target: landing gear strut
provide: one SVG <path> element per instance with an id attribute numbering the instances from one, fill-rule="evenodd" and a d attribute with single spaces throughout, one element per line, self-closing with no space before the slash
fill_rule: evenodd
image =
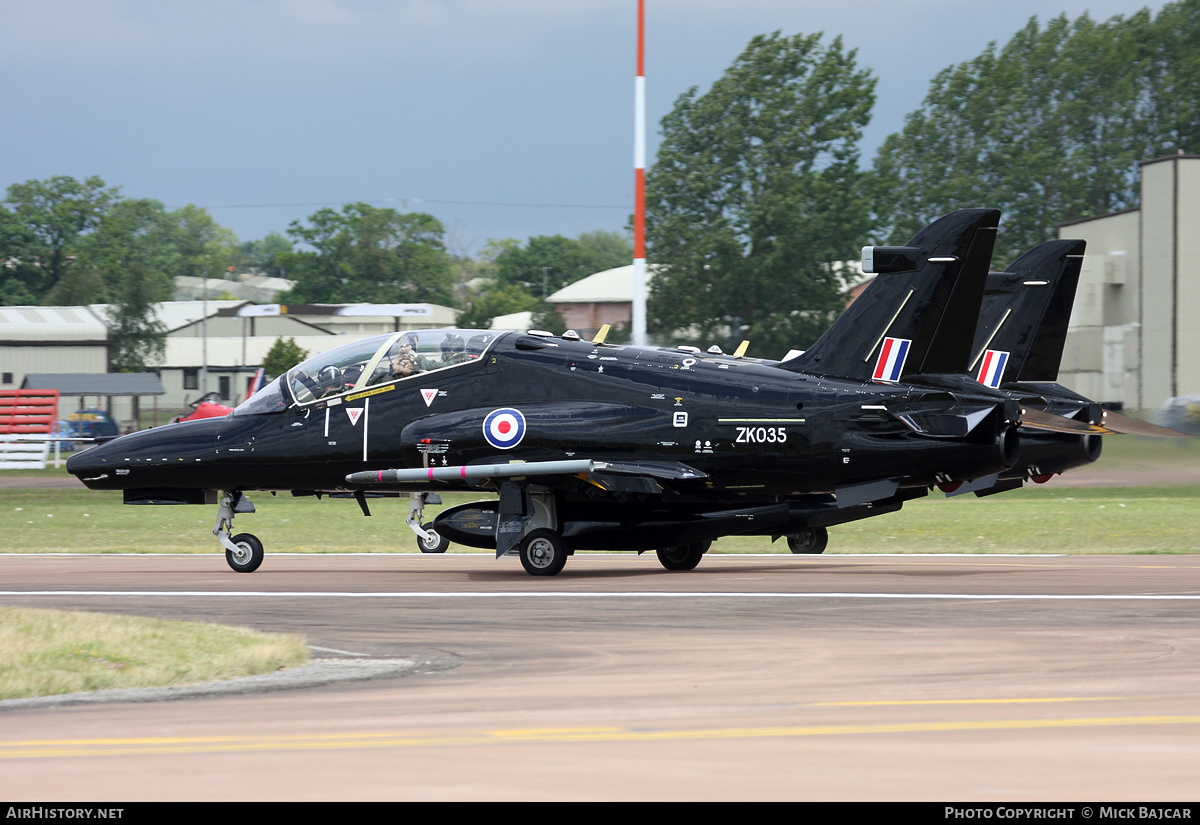
<path id="1" fill-rule="evenodd" d="M 405 521 L 416 536 L 418 548 L 422 553 L 445 553 L 450 542 L 435 531 L 432 525 L 421 523 L 425 503 L 442 504 L 442 499 L 435 493 L 412 493 L 410 503 L 409 514 Z"/>
<path id="2" fill-rule="evenodd" d="M 243 533 L 230 537 L 234 518 L 236 513 L 254 513 L 255 507 L 239 491 L 223 493 L 219 507 L 217 521 L 212 531 L 225 549 L 227 562 L 234 571 L 242 573 L 249 573 L 258 569 L 263 562 L 264 549 L 260 540 L 252 534 Z"/>

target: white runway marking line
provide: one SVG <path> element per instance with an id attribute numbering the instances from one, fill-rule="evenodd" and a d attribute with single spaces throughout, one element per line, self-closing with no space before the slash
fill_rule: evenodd
<path id="1" fill-rule="evenodd" d="M 571 599 L 824 599 L 975 600 L 1041 600 L 1084 601 L 1111 600 L 1160 601 L 1200 601 L 1200 594 L 949 594 L 855 593 L 824 592 L 820 593 L 772 592 L 676 592 L 654 591 L 630 592 L 516 591 L 478 592 L 441 592 L 423 591 L 401 592 L 315 592 L 293 591 L 73 591 L 9 591 L 0 591 L 0 596 L 81 597 L 97 596 L 188 597 L 197 598 L 218 597 L 354 599 L 358 598 L 535 599 L 556 598 Z"/>
<path id="2" fill-rule="evenodd" d="M 908 558 L 1001 559 L 1051 559 L 1072 557 L 1069 553 L 855 553 L 825 552 L 819 556 L 809 556 L 808 560 L 830 559 L 867 561 L 880 558 L 901 559 Z M 0 558 L 25 559 L 43 557 L 64 557 L 79 558 L 120 557 L 129 558 L 148 557 L 203 558 L 224 557 L 224 551 L 149 553 L 67 552 L 0 553 Z M 323 558 L 347 556 L 358 557 L 405 558 L 430 560 L 430 554 L 411 551 L 362 551 L 306 552 L 279 550 L 268 553 L 272 557 Z M 727 553 L 715 551 L 705 557 L 709 559 L 724 560 L 752 559 L 803 560 L 794 554 L 779 552 L 757 553 Z M 583 551 L 574 558 L 581 560 L 631 560 L 631 551 Z M 437 560 L 493 558 L 493 551 L 440 553 Z M 1074 554 L 1082 557 L 1088 554 Z"/>
<path id="3" fill-rule="evenodd" d="M 316 645 L 309 645 L 309 649 L 314 652 L 331 653 L 348 656 L 357 657 L 368 657 L 371 655 L 366 653 L 351 652 L 338 649 L 315 646 Z"/>

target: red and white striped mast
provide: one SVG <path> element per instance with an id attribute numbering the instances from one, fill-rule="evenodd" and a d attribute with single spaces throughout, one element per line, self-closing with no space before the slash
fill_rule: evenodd
<path id="1" fill-rule="evenodd" d="M 634 275 L 631 328 L 631 338 L 635 345 L 646 345 L 646 283 L 645 234 L 645 88 L 644 65 L 644 12 L 645 0 L 638 0 L 637 47 L 637 72 L 635 80 L 635 124 L 634 147 L 635 182 L 634 249 L 633 269 Z"/>

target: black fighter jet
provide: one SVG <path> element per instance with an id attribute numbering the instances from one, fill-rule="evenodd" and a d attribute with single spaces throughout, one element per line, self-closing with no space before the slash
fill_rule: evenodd
<path id="1" fill-rule="evenodd" d="M 1064 393 L 1035 408 L 1017 372 L 1016 389 L 977 382 L 971 363 L 1000 212 L 980 208 L 953 213 L 929 225 L 904 247 L 867 247 L 863 264 L 879 276 L 808 351 L 777 363 L 691 347 L 649 348 L 583 340 L 573 333 L 497 333 L 479 330 L 430 330 L 390 334 L 345 345 L 304 361 L 245 402 L 226 418 L 181 423 L 123 436 L 71 457 L 67 468 L 92 489 L 120 489 L 133 504 L 219 504 L 215 532 L 234 571 L 251 572 L 263 562 L 263 544 L 250 533 L 232 534 L 235 515 L 254 511 L 244 493 L 259 490 L 354 497 L 369 516 L 368 497 L 411 494 L 409 522 L 423 551 L 443 551 L 447 540 L 517 555 L 532 575 L 556 575 L 577 549 L 654 551 L 667 570 L 694 569 L 714 539 L 728 535 L 785 536 L 793 552 L 821 553 L 827 543 L 827 527 L 894 511 L 938 485 L 984 483 L 990 490 L 1014 466 L 1017 485 L 1033 470 L 1022 442 L 1048 432 L 1074 440 L 1105 432 L 1086 398 L 1072 418 L 1059 412 Z M 423 506 L 442 490 L 477 490 L 499 496 L 442 511 L 431 525 L 422 523 Z"/>
<path id="2" fill-rule="evenodd" d="M 1085 240 L 1059 240 L 1042 243 L 1019 257 L 1004 271 L 989 274 L 969 366 L 978 382 L 1002 391 L 1021 402 L 1025 421 L 1038 421 L 1038 411 L 1059 417 L 1041 419 L 1042 429 L 1020 428 L 1020 453 L 1017 462 L 995 479 L 980 479 L 950 491 L 954 494 L 970 491 L 982 496 L 1020 487 L 1025 479 L 1043 484 L 1057 474 L 1095 461 L 1101 454 L 1101 435 L 1124 433 L 1158 437 L 1184 437 L 1181 433 L 1103 409 L 1101 405 L 1057 383 L 1065 339 L 1086 246 Z"/>

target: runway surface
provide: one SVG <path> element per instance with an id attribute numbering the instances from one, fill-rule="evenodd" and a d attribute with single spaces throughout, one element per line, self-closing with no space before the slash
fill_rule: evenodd
<path id="1" fill-rule="evenodd" d="M 0 556 L 0 604 L 131 613 L 212 621 L 305 635 L 321 655 L 436 659 L 445 669 L 394 678 L 262 694 L 0 712 L 0 797 L 11 800 L 489 799 L 842 799 L 1164 801 L 1196 799 L 1200 763 L 1200 558 L 1191 556 L 710 556 L 692 573 L 664 572 L 653 558 L 582 553 L 557 578 L 529 578 L 515 560 L 478 555 L 269 555 L 259 573 L 234 575 L 217 556 Z"/>

